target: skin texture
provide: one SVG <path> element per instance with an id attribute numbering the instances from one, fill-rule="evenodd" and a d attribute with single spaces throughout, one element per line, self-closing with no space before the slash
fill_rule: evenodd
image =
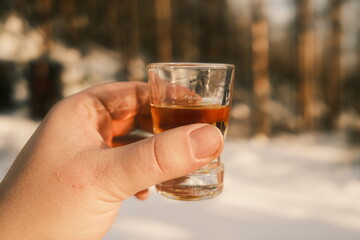
<path id="1" fill-rule="evenodd" d="M 117 215 L 123 201 L 133 195 L 140 199 L 147 199 L 148 193 L 147 188 L 157 183 L 181 176 L 197 169 L 219 156 L 223 147 L 223 139 L 219 129 L 205 124 L 193 124 L 169 130 L 161 134 L 129 144 L 113 144 L 112 139 L 117 136 L 125 140 L 127 135 L 133 128 L 151 129 L 148 84 L 131 82 L 105 84 L 84 91 L 61 101 L 52 109 L 19 154 L 13 165 L 0 185 L 0 239 L 6 240 L 47 239 L 71 239 L 82 240 L 101 239 L 111 226 Z"/>

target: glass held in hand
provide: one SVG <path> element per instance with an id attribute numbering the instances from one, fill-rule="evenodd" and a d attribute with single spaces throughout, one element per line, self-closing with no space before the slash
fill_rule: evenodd
<path id="1" fill-rule="evenodd" d="M 177 127 L 195 123 L 207 123 L 215 126 L 219 128 L 225 137 L 229 119 L 230 108 L 235 70 L 234 65 L 228 64 L 200 63 L 153 63 L 148 66 L 148 77 L 150 85 L 151 103 L 151 110 L 153 122 L 153 129 L 155 134 Z M 172 199 L 183 200 L 199 200 L 213 198 L 222 192 L 224 168 L 219 157 L 202 168 L 198 170 L 179 178 L 170 180 L 156 185 L 156 189 L 159 194 Z"/>

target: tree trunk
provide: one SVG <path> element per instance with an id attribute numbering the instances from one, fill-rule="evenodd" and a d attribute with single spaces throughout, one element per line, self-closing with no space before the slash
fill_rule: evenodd
<path id="1" fill-rule="evenodd" d="M 172 58 L 172 52 L 171 23 L 171 0 L 155 0 L 155 5 L 156 29 L 157 52 L 158 58 L 161 61 L 170 61 Z"/>
<path id="2" fill-rule="evenodd" d="M 314 115 L 315 111 L 314 106 L 315 82 L 315 39 L 314 30 L 312 25 L 312 21 L 311 0 L 297 0 L 297 70 L 299 87 L 298 98 L 298 102 L 299 106 L 300 114 L 303 120 L 301 126 L 305 128 L 310 129 L 314 128 Z"/>
<path id="3" fill-rule="evenodd" d="M 254 112 L 255 134 L 263 134 L 268 135 L 270 132 L 270 125 L 268 113 L 268 107 L 267 107 L 270 95 L 270 89 L 269 72 L 268 68 L 269 64 L 269 50 L 268 27 L 268 23 L 265 14 L 264 2 L 261 0 L 252 0 L 252 24 L 251 28 L 252 34 L 252 58 L 253 80 L 254 102 Z"/>
<path id="4" fill-rule="evenodd" d="M 51 19 L 52 5 L 52 1 L 50 0 L 38 0 L 39 11 L 41 15 L 42 21 L 41 29 L 43 30 L 44 34 L 44 40 L 45 52 L 48 52 L 51 47 L 52 39 L 52 23 Z"/>
<path id="5" fill-rule="evenodd" d="M 330 0 L 330 16 L 331 27 L 329 41 L 329 45 L 327 51 L 328 55 L 327 59 L 327 63 L 325 71 L 325 79 L 328 83 L 324 84 L 325 90 L 325 99 L 328 106 L 328 113 L 325 118 L 325 127 L 328 129 L 332 129 L 336 126 L 336 122 L 340 112 L 341 104 L 341 98 L 342 74 L 341 58 L 342 54 L 341 47 L 342 30 L 341 17 L 341 7 L 344 0 Z"/>

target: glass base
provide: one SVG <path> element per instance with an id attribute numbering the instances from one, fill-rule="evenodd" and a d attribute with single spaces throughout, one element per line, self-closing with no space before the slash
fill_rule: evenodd
<path id="1" fill-rule="evenodd" d="M 208 164 L 202 168 L 198 170 L 179 178 L 173 179 L 156 185 L 156 189 L 159 194 L 168 198 L 178 200 L 189 201 L 193 201 L 209 199 L 214 197 L 218 195 L 222 192 L 223 186 L 223 176 L 224 168 L 222 163 L 217 160 Z"/>

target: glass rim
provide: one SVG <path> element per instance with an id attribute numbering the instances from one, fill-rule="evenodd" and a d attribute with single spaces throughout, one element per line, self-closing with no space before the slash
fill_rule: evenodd
<path id="1" fill-rule="evenodd" d="M 211 69 L 224 69 L 235 68 L 235 65 L 226 63 L 213 63 L 193 62 L 160 62 L 158 63 L 151 63 L 147 65 L 147 69 L 160 68 L 164 67 L 175 68 L 198 69 L 200 68 Z"/>

